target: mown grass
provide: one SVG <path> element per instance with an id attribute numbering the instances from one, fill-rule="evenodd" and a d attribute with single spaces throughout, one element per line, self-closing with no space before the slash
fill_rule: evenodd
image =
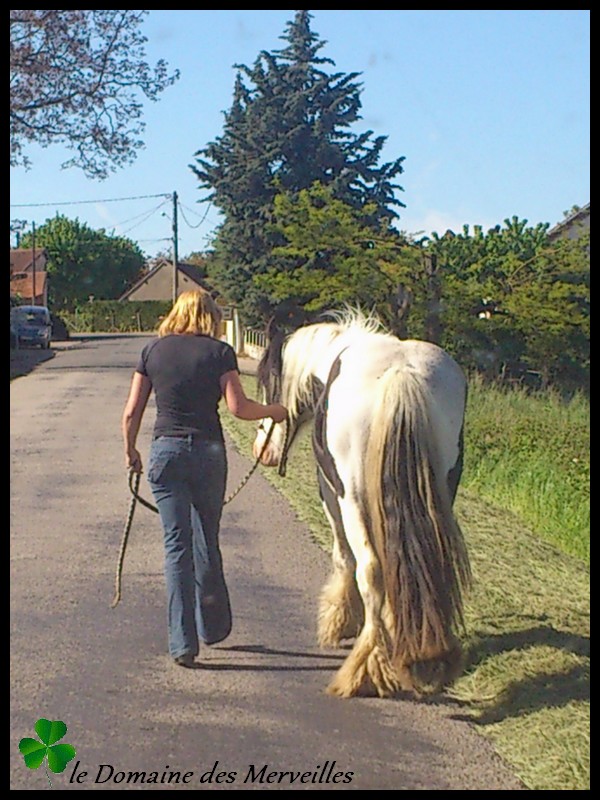
<path id="1" fill-rule="evenodd" d="M 545 446 L 554 459 L 557 446 L 571 446 L 582 436 L 580 418 L 575 432 L 554 430 L 553 421 L 567 428 L 572 424 L 567 410 L 554 407 L 554 399 L 531 413 L 524 398 L 485 396 L 487 389 L 474 385 L 468 407 L 466 431 L 466 476 L 471 472 L 469 489 L 461 483 L 455 509 L 467 541 L 474 575 L 474 587 L 467 601 L 465 641 L 466 667 L 463 675 L 448 693 L 457 704 L 457 714 L 493 740 L 496 749 L 530 790 L 589 790 L 589 570 L 581 557 L 573 557 L 568 551 L 577 537 L 569 534 L 563 543 L 556 525 L 550 531 L 534 530 L 523 521 L 523 515 L 499 506 L 501 496 L 511 497 L 515 493 L 494 491 L 494 503 L 476 491 L 475 471 L 481 484 L 485 484 L 484 457 L 480 457 L 477 471 L 473 467 L 478 452 L 485 454 L 498 445 L 495 437 L 504 436 L 501 421 L 523 433 L 512 441 L 527 441 L 526 451 L 544 452 L 544 444 L 524 436 L 529 429 L 552 435 Z M 332 537 L 319 500 L 309 433 L 306 429 L 290 457 L 287 477 L 281 479 L 273 469 L 258 469 L 287 498 L 300 519 L 308 525 L 317 543 L 329 549 Z M 222 413 L 223 425 L 243 454 L 250 456 L 255 427 Z M 539 484 L 535 480 L 529 483 L 531 504 L 548 510 L 557 506 L 531 498 Z M 247 394 L 254 396 L 254 379 L 242 375 Z M 529 424 L 508 418 L 509 411 L 515 417 L 523 413 Z M 526 464 L 526 459 L 513 457 L 512 464 Z M 480 444 L 480 434 L 492 439 Z M 502 460 L 498 458 L 489 460 L 494 467 Z M 567 465 L 567 455 L 556 461 Z M 498 469 L 495 479 L 501 487 Z"/>

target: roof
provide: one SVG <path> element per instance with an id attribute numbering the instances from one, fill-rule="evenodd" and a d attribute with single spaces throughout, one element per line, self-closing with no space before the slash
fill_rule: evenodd
<path id="1" fill-rule="evenodd" d="M 553 239 L 564 231 L 579 223 L 583 222 L 586 218 L 590 216 L 590 201 L 582 207 L 571 213 L 564 219 L 548 231 L 548 236 Z"/>
<path id="2" fill-rule="evenodd" d="M 27 274 L 22 277 L 16 278 L 11 278 L 10 285 L 10 292 L 11 296 L 18 295 L 23 298 L 31 298 L 33 295 L 33 274 Z M 43 296 L 46 290 L 47 280 L 47 273 L 44 271 L 36 271 L 35 276 L 35 289 L 36 297 Z"/>
<path id="3" fill-rule="evenodd" d="M 205 290 L 212 292 L 212 287 L 209 286 L 204 277 L 204 270 L 200 267 L 194 264 L 183 262 L 178 262 L 178 272 L 184 275 Z M 150 280 L 160 271 L 164 268 L 172 268 L 172 263 L 164 258 L 154 265 L 150 271 L 146 273 L 119 297 L 119 300 L 125 300 L 141 286 L 145 283 Z"/>
<path id="4" fill-rule="evenodd" d="M 18 248 L 16 249 L 10 249 L 10 274 L 32 271 L 33 265 L 33 248 Z M 45 270 L 48 255 L 45 248 L 36 248 L 35 254 L 36 272 Z"/>

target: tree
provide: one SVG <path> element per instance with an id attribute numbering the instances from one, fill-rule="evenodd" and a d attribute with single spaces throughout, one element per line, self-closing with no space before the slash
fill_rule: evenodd
<path id="1" fill-rule="evenodd" d="M 410 283 L 414 262 L 407 261 L 406 254 L 410 249 L 398 233 L 394 233 L 384 224 L 378 233 L 370 222 L 374 204 L 367 204 L 360 211 L 333 197 L 333 189 L 315 181 L 312 187 L 296 194 L 282 193 L 275 197 L 273 226 L 286 242 L 272 251 L 279 265 L 254 278 L 254 285 L 266 292 L 274 302 L 286 301 L 286 310 L 302 309 L 312 315 L 346 304 L 376 311 L 392 330 L 401 331 L 398 298 L 399 286 Z"/>
<path id="2" fill-rule="evenodd" d="M 273 219 L 275 197 L 282 192 L 292 196 L 309 189 L 316 181 L 331 188 L 334 197 L 356 210 L 371 209 L 366 223 L 379 231 L 383 220 L 390 223 L 397 215 L 392 207 L 404 205 L 396 198 L 396 191 L 402 188 L 393 182 L 403 172 L 403 157 L 378 166 L 386 136 L 373 137 L 373 132 L 355 133 L 350 130 L 359 119 L 361 85 L 355 81 L 359 73 L 327 73 L 324 68 L 335 63 L 318 54 L 325 44 L 310 29 L 309 11 L 298 11 L 282 37 L 288 46 L 272 53 L 261 52 L 252 68 L 239 64 L 232 107 L 226 115 L 223 135 L 196 153 L 196 164 L 190 165 L 201 186 L 212 190 L 208 198 L 222 211 L 225 220 L 216 235 L 211 273 L 219 281 L 221 290 L 233 301 L 238 302 L 247 321 L 265 319 L 272 311 L 272 301 L 252 278 L 278 266 L 274 248 L 285 243 L 277 229 L 269 226 Z"/>
<path id="3" fill-rule="evenodd" d="M 145 38 L 138 29 L 148 11 L 126 10 L 10 10 L 10 164 L 27 166 L 31 164 L 25 152 L 27 144 L 34 143 L 44 147 L 59 143 L 76 153 L 63 167 L 78 166 L 91 178 L 104 179 L 117 168 L 132 162 L 143 142 L 138 138 L 143 131 L 141 94 L 153 101 L 180 76 L 178 71 L 168 75 L 166 62 L 159 60 L 153 69 L 145 61 Z"/>
<path id="4" fill-rule="evenodd" d="M 590 344 L 590 273 L 589 250 L 590 236 L 588 232 L 577 239 L 560 240 L 540 250 L 535 257 L 520 265 L 510 277 L 504 304 L 508 318 L 525 342 L 522 358 L 523 367 L 538 376 L 541 388 L 552 383 L 589 390 Z"/>
<path id="5" fill-rule="evenodd" d="M 472 234 L 466 225 L 458 236 L 449 231 L 441 237 L 435 233 L 424 249 L 437 259 L 440 286 L 439 321 L 442 329 L 441 344 L 454 354 L 463 366 L 479 369 L 493 379 L 505 374 L 516 379 L 538 374 L 540 386 L 554 382 L 584 385 L 588 379 L 589 357 L 589 234 L 578 239 L 550 242 L 547 235 L 548 223 L 528 226 L 527 221 L 513 217 L 485 232 L 477 225 Z"/>
<path id="6" fill-rule="evenodd" d="M 98 300 L 117 299 L 140 275 L 146 259 L 137 244 L 125 238 L 110 236 L 102 229 L 94 230 L 78 220 L 70 220 L 63 216 L 58 215 L 46 222 L 36 230 L 36 247 L 46 249 L 48 253 L 47 271 L 49 276 L 49 303 L 56 311 L 73 309 L 78 303 L 87 301 L 91 295 Z M 21 247 L 27 248 L 32 246 L 32 234 L 28 233 L 22 237 Z"/>

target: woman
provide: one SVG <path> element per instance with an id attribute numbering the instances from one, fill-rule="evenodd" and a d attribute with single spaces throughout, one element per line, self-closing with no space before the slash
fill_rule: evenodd
<path id="1" fill-rule="evenodd" d="M 136 441 L 150 392 L 154 389 L 157 409 L 149 460 L 148 481 L 160 514 L 164 534 L 169 652 L 177 664 L 191 668 L 199 651 L 199 640 L 212 645 L 226 638 L 231 631 L 231 612 L 219 545 L 219 529 L 227 477 L 226 451 L 218 410 L 218 402 L 223 396 L 228 409 L 238 418 L 248 420 L 270 418 L 276 422 L 284 421 L 288 411 L 279 404 L 262 404 L 247 398 L 241 384 L 235 352 L 231 346 L 218 338 L 222 317 L 220 309 L 207 291 L 197 290 L 182 293 L 158 330 L 158 336 L 143 348 L 133 379 L 122 419 L 126 466 L 137 473 L 143 471 Z"/>

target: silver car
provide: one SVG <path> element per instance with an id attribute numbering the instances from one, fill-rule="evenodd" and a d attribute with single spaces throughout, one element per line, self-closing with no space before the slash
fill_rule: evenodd
<path id="1" fill-rule="evenodd" d="M 52 331 L 51 317 L 48 308 L 44 306 L 24 305 L 11 308 L 11 332 L 16 338 L 18 346 L 25 345 L 40 346 L 43 350 L 51 347 Z"/>

